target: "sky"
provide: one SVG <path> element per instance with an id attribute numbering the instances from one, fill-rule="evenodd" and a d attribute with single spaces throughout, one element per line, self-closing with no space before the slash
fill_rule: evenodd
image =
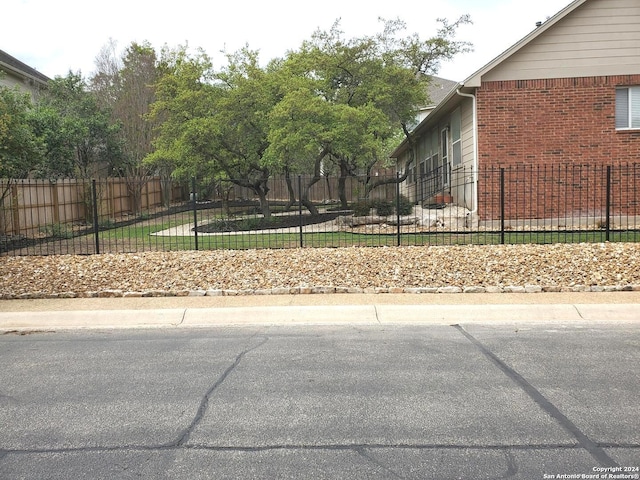
<path id="1" fill-rule="evenodd" d="M 203 48 L 219 66 L 225 62 L 221 51 L 233 52 L 247 44 L 252 49 L 260 51 L 260 59 L 264 62 L 283 55 L 289 50 L 294 50 L 317 29 L 328 30 L 338 18 L 346 38 L 376 34 L 381 28 L 378 18 L 404 20 L 407 25 L 406 34 L 417 33 L 425 40 L 437 33 L 437 18 L 457 19 L 461 14 L 469 14 L 474 24 L 460 27 L 455 39 L 472 42 L 474 52 L 459 55 L 451 61 L 441 65 L 438 76 L 457 81 L 462 81 L 533 30 L 537 21 L 544 21 L 570 4 L 571 0 L 361 0 L 322 0 L 312 3 L 287 0 L 259 0 L 227 1 L 181 0 L 174 2 L 155 0 L 110 0 L 106 2 L 89 2 L 85 0 L 9 0 L 3 2 L 0 35 L 0 49 L 50 77 L 65 76 L 70 70 L 88 77 L 95 71 L 95 57 L 112 38 L 120 52 L 133 42 L 149 41 L 158 51 L 162 46 L 176 47 L 185 44 L 192 48 Z"/>

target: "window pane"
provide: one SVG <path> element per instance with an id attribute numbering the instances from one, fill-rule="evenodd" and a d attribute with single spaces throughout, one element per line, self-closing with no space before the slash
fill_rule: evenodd
<path id="1" fill-rule="evenodd" d="M 457 142 L 453 143 L 452 148 L 452 155 L 453 157 L 452 162 L 454 166 L 461 164 L 462 160 L 462 143 L 459 139 Z"/>
<path id="2" fill-rule="evenodd" d="M 629 89 L 630 96 L 631 120 L 630 128 L 640 128 L 640 87 L 634 87 Z"/>
<path id="3" fill-rule="evenodd" d="M 451 127 L 452 141 L 455 142 L 461 138 L 461 111 L 459 107 L 452 113 L 451 120 Z"/>
<path id="4" fill-rule="evenodd" d="M 629 89 L 626 88 L 616 89 L 616 112 L 615 125 L 616 129 L 621 129 L 629 127 Z"/>
<path id="5" fill-rule="evenodd" d="M 431 144 L 432 146 L 432 152 L 437 154 L 439 150 L 438 134 L 438 130 L 437 129 L 433 129 L 431 134 L 432 140 Z"/>
<path id="6" fill-rule="evenodd" d="M 448 155 L 448 137 L 447 130 L 442 130 L 441 143 L 442 155 L 445 159 Z"/>

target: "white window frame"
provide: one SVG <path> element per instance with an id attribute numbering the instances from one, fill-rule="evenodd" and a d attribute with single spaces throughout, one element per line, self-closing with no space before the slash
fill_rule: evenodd
<path id="1" fill-rule="evenodd" d="M 430 165 L 430 174 L 435 171 L 439 170 L 439 137 L 437 128 L 435 128 L 430 132 L 431 138 L 431 142 Z"/>
<path id="2" fill-rule="evenodd" d="M 441 158 L 440 158 L 442 170 L 442 182 L 444 187 L 449 187 L 449 180 L 450 160 L 449 156 L 450 148 L 450 133 L 449 126 L 447 126 L 441 130 L 441 143 L 440 147 L 441 153 Z"/>
<path id="3" fill-rule="evenodd" d="M 462 127 L 461 110 L 459 106 L 451 115 L 451 163 L 454 168 L 462 164 Z"/>
<path id="4" fill-rule="evenodd" d="M 617 87 L 616 92 L 615 119 L 615 126 L 616 130 L 636 130 L 640 129 L 640 86 L 629 86 L 627 87 Z"/>

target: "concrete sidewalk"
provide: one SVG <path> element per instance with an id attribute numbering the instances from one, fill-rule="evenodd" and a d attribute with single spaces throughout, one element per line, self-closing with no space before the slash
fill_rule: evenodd
<path id="1" fill-rule="evenodd" d="M 384 324 L 396 324 L 519 323 L 534 323 L 557 322 L 578 323 L 593 322 L 640 323 L 640 292 L 603 292 L 599 293 L 469 294 L 338 294 L 213 297 L 108 298 L 31 300 L 6 300 L 0 302 L 0 331 L 91 328 L 198 327 L 215 325 Z"/>

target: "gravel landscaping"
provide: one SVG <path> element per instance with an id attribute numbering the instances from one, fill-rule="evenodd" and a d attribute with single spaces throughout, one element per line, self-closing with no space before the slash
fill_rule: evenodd
<path id="1" fill-rule="evenodd" d="M 238 251 L 158 252 L 81 256 L 1 257 L 0 299 L 18 298 L 202 295 L 293 294 L 316 293 L 432 293 L 487 292 L 594 291 L 640 290 L 640 243 L 606 243 L 600 244 L 512 245 L 496 246 L 402 247 L 259 250 Z"/>

